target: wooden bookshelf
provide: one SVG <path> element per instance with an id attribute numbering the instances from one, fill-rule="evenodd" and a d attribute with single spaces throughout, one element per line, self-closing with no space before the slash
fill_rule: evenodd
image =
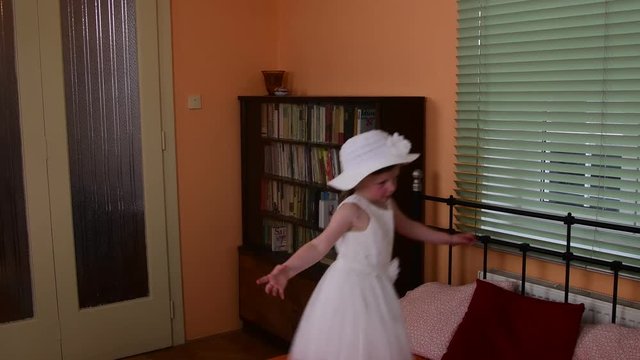
<path id="1" fill-rule="evenodd" d="M 426 98 L 419 97 L 255 96 L 240 96 L 241 121 L 243 242 L 239 249 L 240 285 L 240 315 L 242 320 L 258 326 L 286 340 L 290 341 L 311 292 L 335 253 L 292 279 L 288 285 L 285 301 L 265 295 L 263 289 L 255 284 L 255 280 L 269 272 L 276 264 L 284 262 L 290 254 L 321 231 L 322 222 L 329 214 L 320 215 L 320 207 L 338 202 L 347 195 L 327 186 L 326 182 L 339 173 L 338 151 L 342 143 L 358 132 L 374 128 L 400 133 L 412 143 L 412 152 L 424 153 L 424 129 Z M 396 236 L 394 244 L 394 256 L 400 257 L 401 271 L 395 285 L 399 296 L 423 283 L 423 244 Z M 420 158 L 401 171 L 398 181 L 398 189 L 394 197 L 401 208 L 410 214 L 411 200 L 411 172 L 415 169 L 423 170 L 424 158 Z M 285 238 L 290 240 L 288 246 L 281 245 Z"/>

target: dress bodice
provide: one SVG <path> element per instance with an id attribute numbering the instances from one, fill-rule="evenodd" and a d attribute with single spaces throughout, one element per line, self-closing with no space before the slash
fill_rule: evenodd
<path id="1" fill-rule="evenodd" d="M 354 265 L 371 266 L 376 267 L 387 266 L 390 260 L 392 255 L 394 228 L 393 212 L 389 203 L 386 208 L 382 208 L 373 204 L 365 198 L 357 194 L 353 194 L 343 201 L 341 205 L 345 203 L 355 203 L 369 215 L 369 223 L 366 229 L 362 231 L 350 231 L 344 234 L 336 243 L 336 250 L 338 254 L 337 260 L 344 261 Z"/>

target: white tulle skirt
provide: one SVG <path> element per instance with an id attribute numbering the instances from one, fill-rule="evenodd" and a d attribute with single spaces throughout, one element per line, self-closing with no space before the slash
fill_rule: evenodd
<path id="1" fill-rule="evenodd" d="M 294 337 L 289 356 L 289 360 L 403 360 L 412 358 L 399 301 L 392 284 L 392 276 L 384 269 L 354 266 L 339 260 L 331 265 L 317 285 L 306 307 Z"/>

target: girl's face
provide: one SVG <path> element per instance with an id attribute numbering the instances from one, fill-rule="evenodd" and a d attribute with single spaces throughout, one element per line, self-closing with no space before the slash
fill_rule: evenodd
<path id="1" fill-rule="evenodd" d="M 363 196 L 373 203 L 381 206 L 385 206 L 387 201 L 395 191 L 397 187 L 397 177 L 399 174 L 400 166 L 395 166 L 387 171 L 381 173 L 368 175 L 357 185 L 356 192 Z"/>

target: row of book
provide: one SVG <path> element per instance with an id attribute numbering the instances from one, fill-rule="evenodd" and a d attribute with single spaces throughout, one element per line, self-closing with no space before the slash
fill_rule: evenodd
<path id="1" fill-rule="evenodd" d="M 284 177 L 306 182 L 311 181 L 311 172 L 309 171 L 310 157 L 310 148 L 304 145 L 276 142 L 264 145 L 264 172 L 268 174 Z"/>
<path id="2" fill-rule="evenodd" d="M 308 222 L 313 221 L 316 213 L 315 191 L 311 188 L 304 187 L 268 179 L 262 179 L 261 204 L 261 210 L 285 216 L 292 217 Z"/>
<path id="3" fill-rule="evenodd" d="M 298 250 L 305 244 L 312 240 L 319 235 L 319 231 L 300 226 L 294 226 L 290 223 L 265 219 L 263 225 L 263 234 L 265 247 L 269 248 L 274 252 L 281 252 L 292 253 Z M 332 247 L 320 262 L 326 264 L 330 264 L 336 259 L 337 255 L 335 247 Z"/>
<path id="4" fill-rule="evenodd" d="M 322 143 L 342 144 L 347 139 L 353 136 L 376 128 L 377 121 L 377 112 L 375 107 L 363 107 L 332 104 L 305 104 L 283 103 L 262 103 L 261 108 L 261 133 L 263 137 L 268 137 Z"/>
<path id="5" fill-rule="evenodd" d="M 274 142 L 269 144 L 265 145 L 264 150 L 265 161 L 264 168 L 265 173 L 306 182 L 312 182 L 321 184 L 325 184 L 340 173 L 338 150 L 334 148 L 316 147 L 312 147 L 296 144 Z"/>
<path id="6" fill-rule="evenodd" d="M 263 179 L 262 183 L 261 206 L 261 210 L 275 214 L 296 218 L 310 223 L 317 222 L 319 228 L 325 228 L 328 224 L 339 203 L 339 196 L 338 192 L 326 191 L 317 192 L 315 189 L 285 183 L 273 180 Z"/>
<path id="7" fill-rule="evenodd" d="M 290 222 L 282 220 L 276 220 L 267 216 L 263 220 L 263 240 L 265 247 L 270 249 L 274 252 L 282 252 L 293 253 L 305 244 L 319 235 L 320 231 L 306 226 L 296 225 Z M 338 193 L 328 191 L 324 191 L 319 194 L 317 217 L 318 228 L 323 229 L 327 227 L 338 206 L 339 201 L 339 197 Z M 335 260 L 337 256 L 335 248 L 332 248 L 321 261 L 322 263 L 329 264 Z M 310 203 L 315 203 L 315 201 L 310 201 Z"/>
<path id="8" fill-rule="evenodd" d="M 311 150 L 310 163 L 311 169 L 312 181 L 317 183 L 326 184 L 340 173 L 339 150 L 334 148 L 327 148 L 313 147 Z"/>
<path id="9" fill-rule="evenodd" d="M 275 252 L 285 252 L 292 253 L 319 235 L 319 231 L 298 225 L 293 225 L 292 223 L 265 218 L 263 222 L 263 239 L 265 246 Z"/>

